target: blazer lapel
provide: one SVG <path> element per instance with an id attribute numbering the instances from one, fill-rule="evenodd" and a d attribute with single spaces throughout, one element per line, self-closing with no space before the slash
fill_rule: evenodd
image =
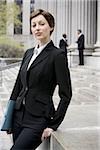
<path id="1" fill-rule="evenodd" d="M 21 70 L 24 70 L 22 69 L 27 70 L 28 65 L 31 58 L 33 54 L 33 49 L 31 49 L 30 53 L 28 55 L 25 59 L 25 61 L 22 66 Z"/>
<path id="2" fill-rule="evenodd" d="M 45 59 L 47 56 L 48 58 L 49 52 L 51 49 L 52 51 L 51 46 L 53 46 L 53 42 L 52 41 L 49 43 L 48 44 L 37 57 L 33 62 L 29 69 L 34 67 L 39 63 Z"/>
<path id="3" fill-rule="evenodd" d="M 25 61 L 22 66 L 21 71 L 22 69 L 22 77 L 24 78 L 22 78 L 24 86 L 25 85 L 27 85 L 27 69 L 28 65 L 33 53 L 33 48 L 27 56 L 26 55 Z"/>

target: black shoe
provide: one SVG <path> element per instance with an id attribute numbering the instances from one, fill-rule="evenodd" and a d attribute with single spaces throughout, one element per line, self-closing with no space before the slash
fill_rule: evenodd
<path id="1" fill-rule="evenodd" d="M 83 64 L 78 64 L 81 65 L 85 65 Z"/>

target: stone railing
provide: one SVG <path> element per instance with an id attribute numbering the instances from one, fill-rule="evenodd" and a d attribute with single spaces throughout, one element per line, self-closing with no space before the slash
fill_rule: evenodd
<path id="1" fill-rule="evenodd" d="M 3 78 L 2 74 L 3 70 L 4 70 L 15 67 L 15 66 L 19 66 L 21 63 L 21 61 L 7 65 L 4 63 L 6 62 L 2 63 L 4 62 L 0 63 L 0 86 L 2 86 L 2 78 Z M 0 60 L 1 62 L 1 58 Z"/>
<path id="2" fill-rule="evenodd" d="M 63 139 L 59 139 L 61 138 L 59 134 L 59 136 L 58 138 L 59 131 L 52 133 L 51 137 L 44 141 L 36 150 L 67 150 L 64 143 L 63 144 Z"/>

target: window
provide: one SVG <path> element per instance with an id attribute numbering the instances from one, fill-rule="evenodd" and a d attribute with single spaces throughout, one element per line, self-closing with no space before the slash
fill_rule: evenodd
<path id="1" fill-rule="evenodd" d="M 34 9 L 34 0 L 31 0 L 30 3 L 30 14 Z"/>
<path id="2" fill-rule="evenodd" d="M 30 3 L 30 12 L 31 14 L 33 10 L 34 12 L 34 6 L 35 0 L 31 0 Z M 32 34 L 31 31 L 30 29 L 30 34 Z"/>
<path id="3" fill-rule="evenodd" d="M 22 10 L 23 1 L 21 0 L 15 0 L 15 3 L 19 6 L 20 10 L 20 14 L 18 14 L 18 18 L 21 23 L 22 23 L 22 13 L 23 15 Z M 22 24 L 20 25 L 14 25 L 14 34 L 22 34 Z"/>

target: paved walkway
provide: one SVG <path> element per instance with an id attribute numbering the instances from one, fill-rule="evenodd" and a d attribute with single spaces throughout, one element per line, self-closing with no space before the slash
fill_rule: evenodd
<path id="1" fill-rule="evenodd" d="M 58 136 L 58 140 L 64 139 L 63 140 L 63 144 L 61 145 L 65 146 L 64 145 L 69 147 L 69 150 L 98 150 L 100 149 L 99 145 L 100 131 L 100 103 L 100 92 L 99 94 L 100 88 L 100 71 L 89 68 L 85 66 L 79 66 L 71 68 L 71 75 L 72 83 L 73 95 L 71 103 L 69 107 L 65 118 L 62 124 L 59 129 L 58 133 L 55 134 L 55 136 Z M 13 87 L 15 79 L 19 69 L 19 67 L 14 67 L 16 68 L 9 69 L 5 71 L 3 71 L 3 83 L 1 87 L 0 88 L 0 123 L 2 117 L 5 110 L 6 105 Z M 0 132 L 0 150 L 9 150 L 10 146 L 12 145 L 11 138 L 10 136 L 3 132 Z M 55 91 L 54 100 L 55 105 L 56 107 L 59 101 L 59 97 L 57 95 L 58 88 L 57 87 Z M 64 136 L 63 137 L 59 136 L 59 134 Z M 80 145 L 79 143 L 78 141 L 80 141 Z"/>

